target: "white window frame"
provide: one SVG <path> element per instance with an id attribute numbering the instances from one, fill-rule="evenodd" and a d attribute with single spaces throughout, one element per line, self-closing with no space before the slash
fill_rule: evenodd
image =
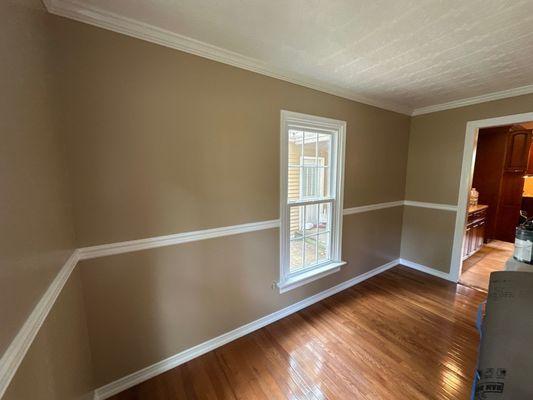
<path id="1" fill-rule="evenodd" d="M 282 110 L 281 115 L 280 180 L 280 277 L 278 285 L 280 294 L 338 271 L 346 262 L 342 261 L 342 231 L 344 176 L 345 142 L 346 122 L 338 120 Z M 330 193 L 328 199 L 331 209 L 331 225 L 330 260 L 325 263 L 291 273 L 289 264 L 290 248 L 290 207 L 295 205 L 288 202 L 288 133 L 290 128 L 302 128 L 314 131 L 323 131 L 332 135 L 330 166 Z M 299 205 L 316 203 L 316 200 L 310 199 L 295 203 Z"/>

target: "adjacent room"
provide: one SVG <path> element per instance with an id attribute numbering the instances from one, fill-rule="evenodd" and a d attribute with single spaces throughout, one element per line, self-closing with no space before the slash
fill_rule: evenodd
<path id="1" fill-rule="evenodd" d="M 504 270 L 506 261 L 513 256 L 516 226 L 533 217 L 533 208 L 530 177 L 533 173 L 533 148 L 530 143 L 533 123 L 527 122 L 522 124 L 509 125 L 480 129 L 478 133 L 473 174 L 463 248 L 463 260 L 461 277 L 459 282 L 468 286 L 487 291 L 489 286 L 489 277 L 491 272 Z"/>
<path id="2" fill-rule="evenodd" d="M 0 400 L 128 400 L 205 399 L 392 400 L 532 399 L 533 357 L 527 349 L 533 337 L 533 152 L 533 2 L 496 0 L 449 2 L 434 0 L 324 1 L 156 0 L 3 0 L 0 4 L 0 330 Z"/>

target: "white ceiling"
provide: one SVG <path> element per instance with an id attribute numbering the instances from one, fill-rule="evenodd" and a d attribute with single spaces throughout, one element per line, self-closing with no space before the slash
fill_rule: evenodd
<path id="1" fill-rule="evenodd" d="M 373 104 L 408 113 L 415 109 L 522 87 L 533 84 L 533 0 L 220 0 L 45 0 L 50 11 L 219 60 Z M 533 91 L 533 86 L 523 90 Z"/>

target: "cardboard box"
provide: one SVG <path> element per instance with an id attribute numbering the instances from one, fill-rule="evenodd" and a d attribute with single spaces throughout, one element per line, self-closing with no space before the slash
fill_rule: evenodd
<path id="1" fill-rule="evenodd" d="M 500 271 L 491 273 L 485 318 L 482 327 L 482 336 L 480 350 L 477 381 L 474 398 L 481 400 L 522 400 L 533 399 L 533 272 Z"/>

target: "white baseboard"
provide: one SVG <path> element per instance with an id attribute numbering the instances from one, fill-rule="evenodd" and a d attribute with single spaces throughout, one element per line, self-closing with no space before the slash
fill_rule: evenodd
<path id="1" fill-rule="evenodd" d="M 352 286 L 383 272 L 399 264 L 400 260 L 397 259 L 326 290 L 305 299 L 285 308 L 268 315 L 214 338 L 172 356 L 99 388 L 95 390 L 94 400 L 103 400 L 180 365 L 252 332 L 298 311 Z"/>
<path id="2" fill-rule="evenodd" d="M 404 259 L 399 259 L 400 264 L 413 269 L 432 275 L 452 282 L 456 283 L 451 277 L 450 273 L 446 273 L 414 262 Z"/>
<path id="3" fill-rule="evenodd" d="M 46 318 L 76 265 L 79 259 L 78 251 L 76 249 L 65 263 L 35 307 L 5 352 L 0 360 L 0 399 L 3 396 L 7 388 Z"/>

